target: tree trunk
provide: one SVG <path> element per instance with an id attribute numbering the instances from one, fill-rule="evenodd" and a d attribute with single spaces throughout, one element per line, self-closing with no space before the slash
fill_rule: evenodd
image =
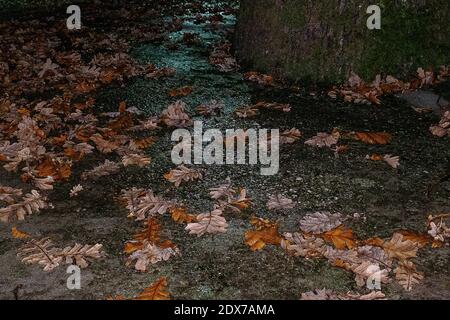
<path id="1" fill-rule="evenodd" d="M 293 80 L 332 81 L 341 81 L 352 71 L 367 79 L 371 79 L 377 74 L 383 72 L 402 77 L 420 67 L 436 67 L 450 62 L 450 0 L 444 0 L 316 0 L 241 0 L 236 33 L 236 45 L 237 55 L 243 66 Z M 376 3 L 381 9 L 381 30 L 368 30 L 367 21 L 370 15 L 366 13 L 368 6 Z"/>

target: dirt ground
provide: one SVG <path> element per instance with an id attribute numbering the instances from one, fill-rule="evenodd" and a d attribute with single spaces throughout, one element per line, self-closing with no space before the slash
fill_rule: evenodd
<path id="1" fill-rule="evenodd" d="M 203 24 L 192 24 L 193 16 L 186 16 L 182 31 L 170 33 L 167 38 L 176 42 L 187 31 L 197 33 L 202 41 L 196 46 L 170 50 L 162 43 L 140 44 L 131 50 L 133 57 L 141 62 L 177 68 L 176 76 L 162 80 L 137 78 L 120 87 L 111 86 L 98 92 L 96 107 L 101 111 L 115 111 L 119 102 L 124 101 L 150 115 L 156 115 L 177 99 L 166 95 L 169 89 L 190 85 L 194 87 L 193 93 L 183 99 L 194 119 L 203 120 L 205 128 L 278 128 L 282 130 L 297 128 L 307 137 L 336 128 L 342 131 L 385 131 L 392 134 L 393 141 L 385 146 L 369 146 L 348 139 L 349 151 L 336 157 L 329 149 L 310 148 L 301 142 L 281 149 L 279 174 L 267 177 L 260 175 L 258 166 L 203 166 L 206 172 L 203 180 L 176 188 L 162 178 L 163 174 L 174 167 L 170 158 L 171 149 L 170 130 L 160 131 L 158 142 L 147 151 L 153 162 L 143 169 L 127 168 L 117 174 L 88 182 L 78 197 L 68 198 L 69 190 L 78 183 L 81 172 L 104 160 L 94 155 L 77 166 L 70 180 L 57 185 L 49 197 L 54 207 L 14 224 L 0 224 L 0 299 L 14 299 L 14 289 L 21 284 L 19 299 L 101 299 L 120 294 L 129 298 L 163 275 L 168 278 L 168 289 L 173 299 L 298 299 L 302 292 L 324 287 L 339 292 L 358 291 L 352 273 L 331 266 L 323 259 L 306 259 L 289 256 L 280 247 L 268 246 L 261 251 L 253 252 L 244 244 L 244 232 L 251 228 L 249 218 L 253 215 L 280 221 L 280 232 L 295 232 L 302 216 L 317 211 L 339 212 L 349 217 L 346 223 L 360 239 L 376 236 L 389 238 L 394 231 L 401 229 L 425 232 L 427 215 L 450 211 L 450 181 L 439 180 L 450 173 L 450 139 L 432 137 L 428 128 L 440 120 L 436 114 L 415 112 L 407 102 L 395 96 L 383 96 L 381 106 L 354 105 L 329 98 L 321 88 L 295 89 L 284 87 L 266 88 L 244 81 L 241 73 L 221 73 L 208 63 L 208 48 L 215 42 L 229 36 L 236 19 L 228 14 L 217 30 L 210 30 Z M 151 266 L 148 272 L 140 273 L 125 265 L 124 245 L 141 226 L 127 217 L 127 212 L 116 200 L 121 190 L 133 187 L 151 188 L 158 194 L 188 206 L 190 211 L 200 213 L 213 209 L 207 190 L 224 182 L 229 177 L 234 185 L 246 188 L 255 205 L 249 212 L 226 217 L 230 225 L 226 234 L 198 237 L 187 234 L 183 225 L 174 223 L 169 215 L 161 217 L 163 237 L 172 241 L 180 248 L 181 256 Z M 44 273 L 39 267 L 23 265 L 16 256 L 21 241 L 11 236 L 11 226 L 38 237 L 51 237 L 57 244 L 102 243 L 107 256 L 82 271 L 82 290 L 68 290 L 66 286 L 67 273 L 64 266 Z M 425 279 L 410 292 L 406 292 L 395 282 L 382 287 L 389 299 L 450 299 L 450 278 L 449 251 L 447 247 L 439 249 L 422 249 L 414 260 L 417 266 L 425 275 Z M 268 111 L 253 119 L 237 119 L 233 112 L 236 107 L 261 100 L 292 104 L 292 113 L 284 114 Z M 212 118 L 195 117 L 194 107 L 213 98 L 225 103 L 223 115 Z M 264 207 L 271 194 L 283 194 L 297 202 L 296 208 L 277 214 L 269 211 Z M 401 166 L 394 170 L 385 164 L 366 160 L 366 155 L 374 153 L 400 155 Z M 22 187 L 18 177 L 0 168 L 1 185 Z M 438 88 L 443 95 L 450 92 L 448 83 Z"/>

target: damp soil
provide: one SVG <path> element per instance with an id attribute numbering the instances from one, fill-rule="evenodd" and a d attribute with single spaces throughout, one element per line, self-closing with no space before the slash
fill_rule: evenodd
<path id="1" fill-rule="evenodd" d="M 330 266 L 324 259 L 310 260 L 289 256 L 278 247 L 268 246 L 257 252 L 252 252 L 244 243 L 244 232 L 251 228 L 249 218 L 254 215 L 279 221 L 282 233 L 297 231 L 299 220 L 306 214 L 322 210 L 342 213 L 349 217 L 347 224 L 358 238 L 390 237 L 395 230 L 404 229 L 422 232 L 426 230 L 426 219 L 429 214 L 450 211 L 450 181 L 441 179 L 450 173 L 450 139 L 432 137 L 428 128 L 439 120 L 435 114 L 418 114 L 404 101 L 393 96 L 383 96 L 381 106 L 354 105 L 329 98 L 324 88 L 263 87 L 244 81 L 241 73 L 222 73 L 208 63 L 208 53 L 213 43 L 231 38 L 236 17 L 224 14 L 224 22 L 214 29 L 193 22 L 193 16 L 187 16 L 182 30 L 168 35 L 169 42 L 178 43 L 178 50 L 168 49 L 167 42 L 140 44 L 132 49 L 132 56 L 140 62 L 177 68 L 176 76 L 158 80 L 137 78 L 120 87 L 108 87 L 97 93 L 96 106 L 100 112 L 115 111 L 119 102 L 124 101 L 148 115 L 156 115 L 177 99 L 167 96 L 167 90 L 188 85 L 193 86 L 193 93 L 182 99 L 188 106 L 188 112 L 194 119 L 203 121 L 205 128 L 231 129 L 264 128 L 285 130 L 296 127 L 307 137 L 336 128 L 342 131 L 386 131 L 393 135 L 392 143 L 384 146 L 369 146 L 348 139 L 349 151 L 336 157 L 331 150 L 308 147 L 301 142 L 281 148 L 279 173 L 272 176 L 261 176 L 259 166 L 242 165 L 200 166 L 205 172 L 203 180 L 175 188 L 161 177 L 172 168 L 170 130 L 158 132 L 158 141 L 147 152 L 153 162 L 143 169 L 127 168 L 117 174 L 86 183 L 79 197 L 69 198 L 68 193 L 72 186 L 78 184 L 80 173 L 103 161 L 99 156 L 92 156 L 77 165 L 70 181 L 56 185 L 49 197 L 54 207 L 14 224 L 19 230 L 38 236 L 51 237 L 55 243 L 63 246 L 75 243 L 102 243 L 107 256 L 82 271 L 81 290 L 68 290 L 66 286 L 67 275 L 64 266 L 44 273 L 39 267 L 23 265 L 16 256 L 21 241 L 11 237 L 9 224 L 0 224 L 0 299 L 14 299 L 14 289 L 20 285 L 19 299 L 102 299 L 117 295 L 132 296 L 160 277 L 167 277 L 170 294 L 175 299 L 298 299 L 301 293 L 319 288 L 328 288 L 339 292 L 358 291 L 352 273 Z M 251 210 L 241 214 L 227 215 L 229 226 L 226 234 L 198 237 L 187 234 L 183 226 L 172 221 L 168 215 L 161 217 L 162 237 L 175 242 L 183 256 L 150 266 L 149 272 L 140 273 L 125 265 L 124 243 L 140 228 L 140 224 L 127 218 L 127 212 L 116 200 L 121 190 L 133 187 L 151 188 L 158 194 L 186 205 L 191 212 L 201 213 L 213 209 L 207 190 L 224 182 L 228 177 L 235 186 L 246 188 L 254 204 Z M 382 288 L 389 299 L 450 299 L 449 249 L 422 249 L 415 261 L 418 268 L 425 273 L 425 279 L 410 292 L 406 292 L 394 282 Z M 253 119 L 242 120 L 234 116 L 234 108 L 261 100 L 288 103 L 293 107 L 291 113 L 265 112 Z M 269 212 L 264 206 L 271 194 L 282 194 L 296 201 L 297 207 L 280 213 Z M 212 118 L 196 117 L 195 106 L 214 99 L 223 102 L 225 106 L 221 115 Z M 365 156 L 374 153 L 400 155 L 401 165 L 396 171 L 383 163 L 367 161 Z M 0 169 L 2 184 L 21 187 L 21 183 L 16 177 Z M 195 45 L 187 46 L 179 41 L 184 32 L 196 33 L 200 41 Z M 439 87 L 440 93 L 446 95 L 450 90 L 444 85 Z"/>

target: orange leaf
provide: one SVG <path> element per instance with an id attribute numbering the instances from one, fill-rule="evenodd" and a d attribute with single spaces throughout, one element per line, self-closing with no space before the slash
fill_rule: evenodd
<path id="1" fill-rule="evenodd" d="M 38 177 L 45 177 L 52 176 L 55 181 L 66 179 L 70 177 L 71 173 L 71 166 L 70 164 L 58 162 L 53 160 L 49 157 L 46 157 L 44 161 L 39 164 L 36 168 Z"/>
<path id="2" fill-rule="evenodd" d="M 22 239 L 30 237 L 30 235 L 24 232 L 19 231 L 16 227 L 12 227 L 11 231 L 12 237 L 18 239 Z"/>
<path id="3" fill-rule="evenodd" d="M 384 132 L 357 132 L 354 134 L 354 138 L 359 141 L 363 142 L 367 144 L 378 145 L 383 145 L 387 144 L 391 141 L 392 137 L 391 134 Z"/>
<path id="4" fill-rule="evenodd" d="M 355 241 L 353 237 L 353 233 L 351 229 L 346 229 L 342 226 L 340 226 L 335 229 L 326 232 L 322 235 L 323 239 L 329 242 L 332 242 L 334 246 L 338 249 L 346 249 L 344 248 L 352 249 L 355 245 Z"/>
<path id="5" fill-rule="evenodd" d="M 81 160 L 84 156 L 84 153 L 80 152 L 78 152 L 74 151 L 72 147 L 69 147 L 64 149 L 64 153 L 65 155 L 73 160 L 77 161 Z"/>
<path id="6" fill-rule="evenodd" d="M 260 218 L 253 216 L 250 221 L 250 222 L 255 228 L 257 230 L 269 229 L 277 227 L 277 223 L 271 222 L 270 220 L 266 219 Z"/>
<path id="7" fill-rule="evenodd" d="M 156 138 L 152 137 L 146 137 L 148 138 L 138 139 L 133 140 L 134 145 L 138 148 L 140 149 L 144 149 L 152 145 L 156 140 Z"/>
<path id="8" fill-rule="evenodd" d="M 108 123 L 108 128 L 115 131 L 118 131 L 129 128 L 134 125 L 132 117 L 129 113 L 122 113 L 119 117 L 113 120 Z"/>
<path id="9" fill-rule="evenodd" d="M 382 239 L 378 237 L 372 237 L 374 238 L 370 238 L 364 241 L 365 244 L 368 245 L 380 247 L 382 247 L 385 241 Z"/>
<path id="10" fill-rule="evenodd" d="M 119 103 L 119 113 L 124 113 L 126 110 L 126 103 L 127 102 L 123 101 Z"/>
<path id="11" fill-rule="evenodd" d="M 96 88 L 96 86 L 93 82 L 92 84 L 87 82 L 81 82 L 77 84 L 75 88 L 76 93 L 88 93 L 95 90 Z"/>
<path id="12" fill-rule="evenodd" d="M 129 254 L 135 251 L 142 249 L 144 241 L 146 240 L 152 243 L 158 243 L 160 240 L 160 226 L 155 218 L 149 218 L 145 223 L 145 228 L 133 236 L 134 241 L 129 241 L 125 243 L 124 252 Z"/>
<path id="13" fill-rule="evenodd" d="M 68 136 L 66 135 L 68 134 L 61 134 L 61 135 L 57 137 L 53 137 L 52 140 L 52 142 L 54 145 L 61 146 L 66 142 Z"/>
<path id="14" fill-rule="evenodd" d="M 156 243 L 160 240 L 160 226 L 155 218 L 150 218 L 145 223 L 146 227 L 140 232 L 134 235 L 134 239 L 138 241 L 142 241 L 147 240 L 151 242 Z"/>
<path id="15" fill-rule="evenodd" d="M 178 223 L 191 223 L 196 221 L 196 216 L 192 215 L 187 213 L 185 208 L 171 208 L 170 210 L 171 216 L 174 221 Z"/>
<path id="16" fill-rule="evenodd" d="M 75 136 L 78 140 L 82 142 L 86 142 L 89 141 L 91 136 L 95 133 L 95 129 L 90 127 L 82 127 L 76 131 Z"/>
<path id="17" fill-rule="evenodd" d="M 167 285 L 167 281 L 165 277 L 162 277 L 141 293 L 136 297 L 132 300 L 170 300 L 170 296 L 168 292 L 166 290 Z"/>
<path id="18" fill-rule="evenodd" d="M 193 89 L 193 87 L 191 86 L 184 86 L 184 87 L 172 89 L 168 92 L 168 95 L 172 97 L 186 96 L 192 93 Z"/>
<path id="19" fill-rule="evenodd" d="M 278 224 L 269 221 L 261 218 L 252 217 L 251 224 L 254 225 L 257 230 L 250 230 L 245 232 L 245 243 L 250 247 L 252 251 L 260 250 L 264 248 L 266 244 L 279 245 L 281 244 L 281 237 L 278 232 Z"/>
<path id="20" fill-rule="evenodd" d="M 383 160 L 383 156 L 382 156 L 378 154 L 372 154 L 369 158 L 370 160 L 375 161 L 381 161 Z"/>
<path id="21" fill-rule="evenodd" d="M 432 238 L 429 235 L 416 233 L 409 231 L 405 230 L 397 231 L 397 233 L 399 233 L 403 235 L 403 239 L 405 240 L 409 240 L 416 243 L 420 248 L 425 247 L 428 243 L 432 242 Z"/>
<path id="22" fill-rule="evenodd" d="M 143 243 L 139 241 L 129 241 L 125 243 L 124 249 L 124 253 L 129 254 L 130 254 L 134 252 L 143 248 Z"/>

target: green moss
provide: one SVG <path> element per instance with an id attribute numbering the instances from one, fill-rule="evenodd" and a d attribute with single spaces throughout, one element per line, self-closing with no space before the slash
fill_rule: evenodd
<path id="1" fill-rule="evenodd" d="M 350 70 L 369 80 L 381 72 L 393 74 L 398 77 L 405 77 L 420 67 L 437 66 L 450 63 L 450 23 L 450 2 L 441 0 L 432 0 L 426 3 L 414 4 L 415 2 L 381 1 L 381 30 L 367 30 L 366 23 L 368 16 L 365 9 L 370 1 L 351 1 L 341 8 L 336 7 L 334 3 L 326 1 L 304 2 L 289 0 L 280 4 L 273 0 L 265 0 L 257 3 L 250 1 L 242 1 L 237 30 L 237 45 L 238 53 L 245 66 L 293 80 L 303 79 L 341 81 L 347 77 Z"/>

